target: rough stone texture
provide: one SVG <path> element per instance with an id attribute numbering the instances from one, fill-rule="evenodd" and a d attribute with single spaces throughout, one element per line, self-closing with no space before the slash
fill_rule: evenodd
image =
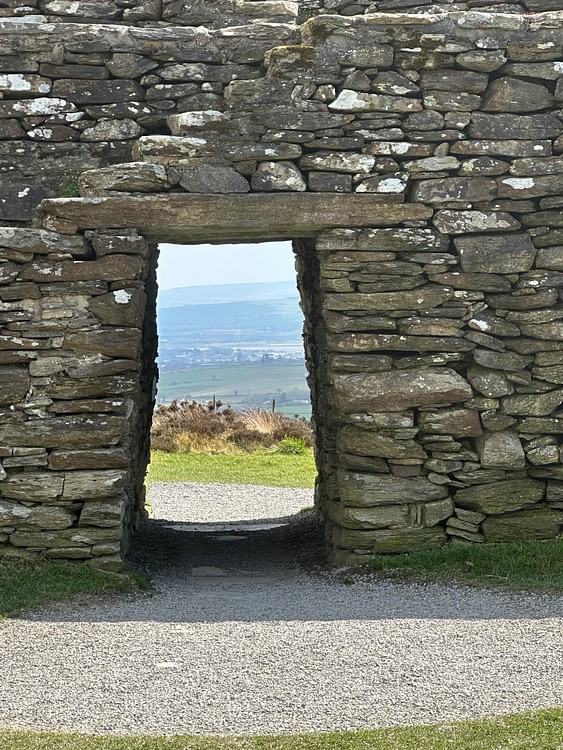
<path id="1" fill-rule="evenodd" d="M 515 469 L 525 468 L 526 464 L 526 459 L 522 445 L 518 435 L 510 431 L 501 431 L 486 434 L 477 443 L 481 465 L 485 468 L 492 468 Z"/>
<path id="2" fill-rule="evenodd" d="M 456 504 L 463 508 L 488 514 L 496 515 L 529 507 L 538 503 L 544 498 L 544 483 L 531 480 L 507 480 L 500 482 L 495 482 L 461 490 L 456 494 L 455 499 Z"/>
<path id="3" fill-rule="evenodd" d="M 410 503 L 423 503 L 442 499 L 448 495 L 447 488 L 433 484 L 424 478 L 408 478 L 402 479 L 386 475 L 377 476 L 361 473 L 339 472 L 339 483 L 341 502 L 346 506 L 366 507 Z"/>
<path id="4" fill-rule="evenodd" d="M 495 273 L 517 273 L 531 270 L 536 254 L 536 250 L 528 234 L 511 234 L 506 236 L 498 235 L 486 235 L 458 237 L 454 240 L 455 247 L 459 252 L 462 270 L 466 272 Z"/>
<path id="5" fill-rule="evenodd" d="M 293 239 L 305 320 L 304 338 L 316 429 L 317 505 L 323 514 L 332 558 L 341 562 L 457 541 L 477 543 L 556 535 L 562 528 L 561 467 L 563 228 L 563 79 L 560 2 L 460 2 L 318 0 L 301 9 L 291 2 L 42 2 L 21 6 L 9 0 L 0 16 L 0 555 L 50 555 L 114 567 L 144 513 L 143 479 L 156 374 L 155 283 L 156 244 Z"/>
<path id="6" fill-rule="evenodd" d="M 429 368 L 393 372 L 356 375 L 338 374 L 334 376 L 334 385 L 337 403 L 344 412 L 363 410 L 372 411 L 399 411 L 414 406 L 420 407 L 438 404 L 448 404 L 452 402 L 465 401 L 472 396 L 472 391 L 468 383 L 453 371 L 447 368 Z"/>
<path id="7" fill-rule="evenodd" d="M 536 510 L 529 510 L 501 516 L 491 516 L 483 521 L 483 529 L 486 540 L 495 543 L 527 539 L 547 539 L 556 537 L 559 533 L 563 519 L 563 512 L 545 508 L 541 508 Z"/>

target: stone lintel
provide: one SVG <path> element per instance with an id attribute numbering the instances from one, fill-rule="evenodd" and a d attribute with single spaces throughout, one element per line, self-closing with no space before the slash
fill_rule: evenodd
<path id="1" fill-rule="evenodd" d="M 143 197 L 133 196 L 57 199 L 47 199 L 40 204 L 38 217 L 43 226 L 52 226 L 58 222 L 76 226 L 80 229 L 100 229 L 135 228 L 150 241 L 183 244 L 278 240 L 314 237 L 324 230 L 339 227 L 377 227 L 392 226 L 406 221 L 430 219 L 432 215 L 432 209 L 423 205 L 391 203 L 384 196 L 370 195 L 285 194 L 273 195 L 192 195 Z"/>

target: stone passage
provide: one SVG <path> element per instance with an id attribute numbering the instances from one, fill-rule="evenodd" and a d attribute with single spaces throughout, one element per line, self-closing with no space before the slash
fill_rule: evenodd
<path id="1" fill-rule="evenodd" d="M 117 566 L 143 513 L 143 481 L 156 376 L 155 283 L 156 244 L 293 239 L 306 324 L 304 334 L 317 439 L 317 505 L 325 521 L 328 548 L 335 563 L 362 563 L 371 552 L 391 553 L 444 544 L 555 537 L 563 527 L 563 471 L 560 464 L 563 390 L 563 0 L 508 2 L 409 4 L 333 2 L 322 7 L 285 2 L 47 1 L 26 4 L 5 0 L 0 15 L 0 556 L 74 558 L 107 567 Z"/>

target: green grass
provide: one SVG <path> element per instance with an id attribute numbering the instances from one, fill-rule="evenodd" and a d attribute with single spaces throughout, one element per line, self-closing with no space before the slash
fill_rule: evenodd
<path id="1" fill-rule="evenodd" d="M 554 708 L 537 712 L 420 727 L 404 727 L 344 733 L 259 737 L 209 737 L 179 736 L 161 737 L 137 736 L 127 737 L 40 733 L 21 731 L 0 730 L 0 745 L 3 750 L 561 750 L 563 746 L 563 709 Z"/>
<path id="2" fill-rule="evenodd" d="M 185 482 L 201 482 L 219 484 L 249 484 L 284 487 L 313 487 L 316 475 L 316 469 L 312 451 L 308 451 L 305 455 L 287 455 L 276 453 L 264 453 L 260 452 L 231 455 L 177 454 L 155 451 L 152 455 L 148 477 L 148 481 Z"/>
<path id="3" fill-rule="evenodd" d="M 500 544 L 452 544 L 445 547 L 399 555 L 376 556 L 371 560 L 372 569 L 394 577 L 409 578 L 425 577 L 434 580 L 445 580 L 489 586 L 501 586 L 519 590 L 529 590 L 545 592 L 563 592 L 563 538 L 545 541 L 533 540 Z"/>
<path id="4" fill-rule="evenodd" d="M 138 573 L 131 571 L 121 574 L 106 573 L 82 564 L 59 562 L 32 563 L 16 561 L 0 560 L 0 617 L 14 615 L 23 610 L 32 609 L 47 603 L 71 598 L 77 595 L 132 591 L 147 585 L 145 579 Z"/>

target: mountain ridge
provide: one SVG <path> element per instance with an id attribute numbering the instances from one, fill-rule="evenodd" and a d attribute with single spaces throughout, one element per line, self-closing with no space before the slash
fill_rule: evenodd
<path id="1" fill-rule="evenodd" d="M 295 280 L 277 282 L 254 282 L 231 284 L 203 285 L 179 287 L 159 291 L 157 298 L 158 307 L 162 309 L 195 305 L 211 305 L 238 302 L 272 301 L 286 299 L 300 299 Z"/>

